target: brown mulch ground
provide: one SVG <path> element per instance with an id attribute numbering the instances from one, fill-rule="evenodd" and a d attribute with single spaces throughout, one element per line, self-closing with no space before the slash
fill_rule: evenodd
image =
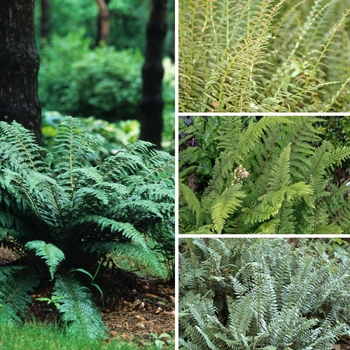
<path id="1" fill-rule="evenodd" d="M 126 341 L 132 341 L 138 343 L 140 346 L 155 342 L 152 333 L 158 336 L 163 333 L 174 335 L 175 315 L 174 311 L 175 301 L 175 291 L 173 283 L 160 280 L 141 278 L 132 273 L 126 273 L 120 270 L 108 268 L 102 269 L 102 267 L 95 282 L 100 286 L 104 293 L 103 301 L 98 291 L 93 290 L 95 302 L 99 307 L 104 324 L 108 327 L 109 333 L 111 339 L 115 338 Z M 36 301 L 37 297 L 50 297 L 52 289 L 52 285 L 48 284 L 39 287 L 35 294 L 32 295 L 33 302 L 28 313 L 28 322 L 32 319 L 33 315 L 37 319 L 44 321 L 57 321 L 58 317 L 58 312 L 52 304 L 49 305 L 45 302 Z M 0 266 L 10 264 L 17 260 L 18 256 L 11 251 L 0 247 Z"/>

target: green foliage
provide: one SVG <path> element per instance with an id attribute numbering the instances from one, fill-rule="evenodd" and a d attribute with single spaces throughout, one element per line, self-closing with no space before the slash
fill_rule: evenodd
<path id="1" fill-rule="evenodd" d="M 91 295 L 86 287 L 80 285 L 80 283 L 70 275 L 59 276 L 55 283 L 55 289 L 53 296 L 57 297 L 57 305 L 58 309 L 62 315 L 62 319 L 67 325 L 67 334 L 74 337 L 81 336 L 87 336 L 88 338 L 95 339 L 104 337 L 105 327 L 100 317 L 98 309 L 94 303 Z"/>
<path id="2" fill-rule="evenodd" d="M 143 57 L 138 49 L 126 49 L 122 51 L 117 51 L 112 47 L 99 47 L 91 52 L 89 48 L 89 41 L 83 38 L 83 32 L 70 33 L 65 39 L 53 35 L 51 45 L 43 48 L 41 54 L 41 67 L 39 75 L 39 96 L 43 108 L 47 110 L 56 110 L 66 114 L 86 117 L 91 116 L 107 118 L 117 120 L 129 118 L 136 119 L 138 115 L 138 107 L 141 91 L 141 69 Z"/>
<path id="3" fill-rule="evenodd" d="M 320 124 L 320 128 L 324 133 L 324 138 L 332 142 L 335 146 L 339 146 L 350 145 L 350 116 L 328 116 L 324 121 L 324 122 Z"/>
<path id="4" fill-rule="evenodd" d="M 19 321 L 25 310 L 31 302 L 29 294 L 33 292 L 35 287 L 39 284 L 39 280 L 37 276 L 28 269 L 23 267 L 12 266 L 8 267 L 2 267 L 0 270 L 0 282 L 1 286 L 0 291 L 0 324 L 3 324 L 15 321 Z"/>
<path id="5" fill-rule="evenodd" d="M 323 141 L 320 136 L 321 132 L 318 126 L 325 120 L 318 117 L 289 117 L 271 116 L 260 117 L 258 121 L 251 120 L 247 127 L 247 117 L 193 117 L 194 124 L 186 128 L 184 124 L 180 124 L 180 132 L 186 136 L 181 143 L 182 150 L 179 155 L 180 183 L 179 217 L 180 233 L 282 233 L 286 234 L 299 233 L 305 234 L 326 233 L 350 233 L 349 208 L 347 181 L 341 184 L 335 183 L 332 174 L 334 167 L 339 166 L 350 157 L 350 146 L 335 147 L 328 141 Z M 188 142 L 191 138 L 199 144 L 190 147 Z M 206 123 L 204 135 L 196 131 L 202 128 Z M 203 168 L 209 176 L 204 177 Z M 212 140 L 210 146 L 206 139 Z"/>
<path id="6" fill-rule="evenodd" d="M 151 144 L 141 141 L 119 148 L 116 153 L 97 166 L 90 162 L 99 146 L 95 139 L 82 130 L 77 119 L 64 117 L 55 137 L 56 146 L 49 152 L 37 145 L 32 134 L 17 123 L 8 124 L 4 122 L 0 122 L 0 169 L 2 176 L 0 180 L 0 244 L 13 249 L 20 254 L 35 260 L 41 274 L 48 267 L 52 279 L 59 263 L 60 280 L 65 279 L 64 273 L 78 267 L 90 272 L 110 253 L 134 257 L 135 261 L 140 259 L 151 267 L 155 273 L 165 277 L 162 265 L 166 263 L 171 274 L 174 255 L 174 162 L 173 157 L 164 152 L 154 150 Z M 32 249 L 46 262 L 47 266 L 42 264 L 42 259 L 35 259 Z M 15 273 L 12 277 L 14 283 L 19 283 Z M 56 279 L 56 289 L 60 287 Z"/>
<path id="7" fill-rule="evenodd" d="M 349 296 L 349 254 L 344 250 L 345 258 L 332 264 L 326 263 L 316 254 L 305 254 L 305 250 L 293 249 L 291 245 L 280 239 L 269 240 L 259 239 L 189 239 L 185 241 L 185 250 L 180 256 L 180 269 L 179 294 L 182 296 L 179 301 L 180 349 L 276 349 L 328 349 L 342 336 L 349 334 L 350 328 L 348 324 L 350 303 Z"/>
<path id="8" fill-rule="evenodd" d="M 102 160 L 116 153 L 120 146 L 126 145 L 137 141 L 140 133 L 140 123 L 136 120 L 125 120 L 114 123 L 110 123 L 104 120 L 88 117 L 90 118 L 79 118 L 82 130 L 93 137 L 99 145 L 99 147 L 96 153 L 96 160 Z M 42 124 L 43 144 L 50 152 L 55 145 L 54 137 L 55 137 L 64 116 L 57 112 L 46 112 L 42 118 Z"/>
<path id="9" fill-rule="evenodd" d="M 110 24 L 110 34 L 108 42 L 119 50 L 125 49 L 130 47 L 144 49 L 145 43 L 145 32 L 147 23 L 149 19 L 150 8 L 149 3 L 142 0 L 110 0 L 108 4 Z M 77 32 L 83 28 L 87 37 L 91 40 L 96 38 L 98 9 L 96 2 L 87 2 L 83 0 L 77 0 L 73 2 L 69 0 L 50 0 L 50 28 L 51 32 L 65 38 L 70 33 Z M 169 52 L 174 29 L 173 21 L 174 13 L 174 2 L 168 0 L 168 11 L 167 15 L 168 23 L 168 32 L 165 45 L 165 52 Z M 40 9 L 40 1 L 35 1 L 35 8 L 36 12 L 35 21 L 37 43 L 40 43 L 40 17 L 41 13 Z"/>
<path id="10" fill-rule="evenodd" d="M 17 350 L 21 349 L 32 350 L 64 350 L 68 349 L 73 350 L 86 350 L 90 349 L 99 350 L 133 350 L 137 349 L 152 350 L 158 349 L 155 345 L 144 345 L 141 347 L 134 342 L 125 342 L 113 340 L 108 342 L 89 339 L 81 337 L 67 336 L 61 328 L 55 325 L 47 325 L 27 323 L 22 326 L 18 326 L 17 324 L 6 324 L 1 326 L 0 341 L 0 348 L 8 350 Z"/>
<path id="11" fill-rule="evenodd" d="M 289 0 L 237 0 L 233 1 L 225 0 L 179 0 L 179 111 L 184 112 L 278 112 L 301 111 L 307 112 L 318 111 L 348 111 L 350 69 L 348 52 L 350 46 L 349 33 L 349 11 L 347 2 L 340 0 L 317 0 L 296 2 Z"/>
<path id="12" fill-rule="evenodd" d="M 35 250 L 36 255 L 44 259 L 46 264 L 49 268 L 50 275 L 52 281 L 53 279 L 57 268 L 61 261 L 65 259 L 64 253 L 62 251 L 52 244 L 47 244 L 43 241 L 38 240 L 34 240 L 27 243 L 25 245 L 26 248 Z"/>

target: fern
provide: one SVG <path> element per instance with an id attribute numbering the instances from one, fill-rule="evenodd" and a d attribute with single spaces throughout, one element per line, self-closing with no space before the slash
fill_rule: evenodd
<path id="1" fill-rule="evenodd" d="M 105 335 L 105 327 L 102 322 L 97 308 L 92 299 L 92 297 L 87 288 L 80 285 L 78 281 L 71 275 L 64 276 L 60 276 L 56 279 L 53 295 L 57 297 L 58 303 L 58 309 L 62 314 L 62 319 L 67 325 L 67 334 L 77 337 L 96 339 L 101 338 Z"/>
<path id="2" fill-rule="evenodd" d="M 348 296 L 349 266 L 349 258 L 344 259 L 341 263 L 335 259 L 325 264 L 321 263 L 321 255 L 306 253 L 306 248 L 294 249 L 283 240 L 245 239 L 200 239 L 186 239 L 185 251 L 181 254 L 182 268 L 179 284 L 179 343 L 181 349 L 288 349 L 321 349 L 330 348 L 341 336 L 349 334 L 348 315 L 349 300 Z M 192 282 L 194 276 L 201 276 L 196 283 Z"/>
<path id="3" fill-rule="evenodd" d="M 329 1 L 317 0 L 306 2 L 279 1 L 237 0 L 233 1 L 223 0 L 214 1 L 204 0 L 180 0 L 179 6 L 179 112 L 246 112 L 333 111 L 347 111 L 349 74 L 349 60 L 346 54 L 349 43 L 349 10 L 346 3 L 340 0 Z"/>
<path id="4" fill-rule="evenodd" d="M 50 276 L 51 276 L 51 280 L 53 280 L 57 268 L 60 262 L 65 259 L 64 253 L 59 249 L 52 244 L 46 244 L 45 242 L 41 241 L 30 241 L 24 246 L 28 249 L 33 249 L 36 251 L 36 255 L 44 259 L 46 264 L 49 268 Z"/>
<path id="5" fill-rule="evenodd" d="M 39 283 L 39 278 L 33 273 L 26 268 L 22 267 L 10 266 L 12 267 L 2 267 L 0 270 L 0 281 L 1 285 L 0 292 L 0 324 L 3 323 L 16 321 L 20 321 L 20 316 L 23 315 L 28 306 L 31 302 L 31 299 L 28 293 L 32 293 Z"/>
<path id="6" fill-rule="evenodd" d="M 344 146 L 335 148 L 329 141 L 322 141 L 318 126 L 324 119 L 310 116 L 286 117 L 260 117 L 258 121 L 243 125 L 244 117 L 211 117 L 217 125 L 213 131 L 209 130 L 202 136 L 194 127 L 198 120 L 199 126 L 205 119 L 201 117 L 194 117 L 194 126 L 188 129 L 201 138 L 212 137 L 213 143 L 210 147 L 205 144 L 188 152 L 186 148 L 179 156 L 184 167 L 180 172 L 180 188 L 179 211 L 180 233 L 278 233 L 282 234 L 303 233 L 350 233 L 349 205 L 346 199 L 347 188 L 345 184 L 341 185 L 335 184 L 332 174 L 334 167 L 339 166 L 350 157 L 350 147 Z M 203 168 L 203 162 L 214 162 L 210 170 L 210 177 L 201 175 L 199 169 Z M 190 186 L 190 178 L 196 178 L 197 184 Z"/>
<path id="7" fill-rule="evenodd" d="M 150 266 L 160 277 L 173 276 L 175 222 L 174 215 L 174 158 L 165 152 L 155 150 L 152 144 L 140 140 L 128 146 L 121 146 L 114 155 L 106 159 L 100 164 L 96 166 L 96 150 L 98 146 L 88 134 L 82 131 L 77 119 L 64 117 L 54 140 L 56 146 L 49 152 L 36 145 L 33 135 L 17 123 L 8 124 L 0 121 L 0 244 L 13 249 L 21 255 L 28 258 L 28 263 L 43 281 L 46 276 L 41 274 L 47 267 L 52 281 L 57 274 L 62 275 L 73 268 L 80 268 L 90 273 L 105 259 L 107 254 L 114 253 L 132 256 L 135 261 Z M 90 333 L 94 337 L 102 334 L 98 331 Z M 85 326 L 81 323 L 76 323 L 75 329 Z M 92 310 L 86 316 L 93 319 Z"/>

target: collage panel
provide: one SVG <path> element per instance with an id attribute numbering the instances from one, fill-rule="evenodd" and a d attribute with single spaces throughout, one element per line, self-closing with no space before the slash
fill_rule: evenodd
<path id="1" fill-rule="evenodd" d="M 350 51 L 349 0 L 314 0 L 306 1 L 280 0 L 179 0 L 179 16 L 178 20 L 179 94 L 178 107 L 180 112 L 186 113 L 193 112 L 234 112 L 238 113 L 281 112 L 349 112 L 350 55 L 346 54 Z"/>
<path id="2" fill-rule="evenodd" d="M 350 309 L 349 240 L 336 238 L 180 238 L 179 243 L 179 289 L 178 326 L 179 330 L 178 349 L 221 349 L 316 349 L 322 350 L 331 349 L 348 349 L 350 329 L 349 314 Z"/>
<path id="3" fill-rule="evenodd" d="M 350 204 L 348 200 L 350 181 L 349 173 L 350 163 L 349 116 L 282 116 L 278 115 L 262 116 L 179 116 L 179 177 L 178 181 L 179 191 L 178 234 L 331 234 L 335 235 L 350 234 Z"/>

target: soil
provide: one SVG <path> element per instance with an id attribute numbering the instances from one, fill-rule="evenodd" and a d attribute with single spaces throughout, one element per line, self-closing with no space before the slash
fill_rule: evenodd
<path id="1" fill-rule="evenodd" d="M 103 300 L 98 289 L 91 287 L 95 301 L 99 308 L 102 319 L 109 332 L 109 341 L 115 338 L 119 340 L 136 343 L 141 347 L 154 342 L 155 338 L 150 334 L 152 333 L 158 336 L 164 333 L 170 334 L 174 340 L 175 316 L 175 293 L 174 282 L 139 277 L 133 273 L 114 268 L 105 267 L 100 270 L 95 282 L 102 290 L 104 294 Z M 35 300 L 39 297 L 45 297 L 50 298 L 52 290 L 52 284 L 41 285 L 31 297 L 33 302 L 27 314 L 27 321 L 30 322 L 34 317 L 38 320 L 48 322 L 56 322 L 59 318 L 58 312 L 53 304 Z M 16 263 L 19 257 L 10 250 L 0 248 L 0 266 Z M 167 338 L 161 338 L 166 343 Z"/>

